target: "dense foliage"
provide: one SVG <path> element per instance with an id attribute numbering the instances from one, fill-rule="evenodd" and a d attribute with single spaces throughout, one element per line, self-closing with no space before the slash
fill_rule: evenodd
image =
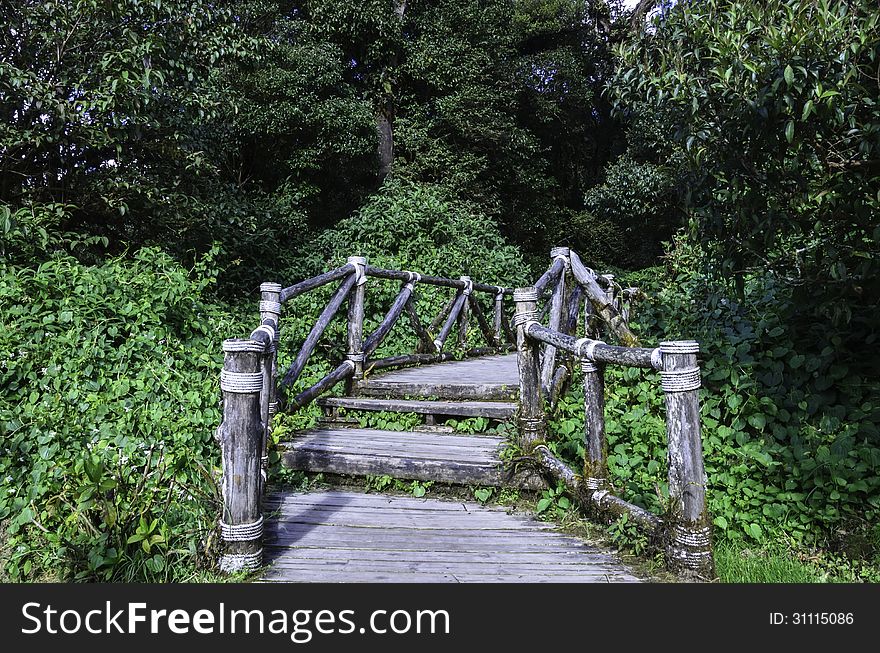
<path id="1" fill-rule="evenodd" d="M 63 255 L 33 267 L 0 265 L 0 357 L 3 388 L 0 400 L 0 474 L 3 478 L 0 511 L 6 534 L 3 550 L 7 573 L 13 578 L 132 580 L 182 579 L 192 574 L 194 562 L 205 557 L 217 510 L 213 475 L 219 456 L 212 436 L 220 417 L 216 377 L 223 359 L 217 343 L 242 328 L 229 309 L 206 301 L 202 294 L 212 282 L 209 258 L 190 273 L 159 250 L 147 249 L 91 267 Z"/>
<path id="2" fill-rule="evenodd" d="M 151 579 L 189 579 L 213 554 L 219 342 L 252 326 L 256 288 L 261 281 L 295 282 L 359 254 L 382 266 L 521 286 L 544 270 L 550 245 L 573 245 L 592 266 L 610 265 L 649 293 L 636 325 L 645 342 L 683 335 L 702 342 L 704 434 L 715 533 L 730 546 L 829 547 L 869 559 L 878 549 L 880 422 L 877 375 L 880 109 L 880 13 L 872 0 L 717 0 L 640 2 L 640 9 L 662 8 L 646 21 L 623 11 L 617 0 L 374 0 L 356 3 L 339 0 L 24 0 L 0 3 L 0 520 L 3 572 L 13 578 Z M 650 374 L 617 371 L 609 377 L 607 402 L 614 482 L 632 501 L 662 511 L 664 502 L 662 399 Z M 280 356 L 287 366 L 334 287 L 329 286 L 290 302 Z M 343 321 L 332 323 L 293 391 L 314 383 L 344 355 Z M 573 461 L 583 452 L 577 391 L 565 399 L 554 423 L 555 447 Z M 365 330 L 377 327 L 400 284 L 372 279 Z M 415 337 L 402 325 L 387 336 L 378 356 L 413 348 Z M 448 297 L 417 288 L 417 311 L 428 322 Z M 568 499 L 549 489 L 542 510 Z M 278 435 L 294 427 L 297 419 L 281 418 Z"/>

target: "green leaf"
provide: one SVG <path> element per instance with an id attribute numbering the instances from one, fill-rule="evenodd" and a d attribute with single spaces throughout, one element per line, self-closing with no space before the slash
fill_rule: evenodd
<path id="1" fill-rule="evenodd" d="M 714 524 L 723 530 L 728 528 L 728 524 L 727 519 L 724 517 L 719 515 L 714 518 L 713 521 Z"/>
<path id="2" fill-rule="evenodd" d="M 538 501 L 536 508 L 537 513 L 540 514 L 546 511 L 553 503 L 553 499 L 545 497 Z"/>
<path id="3" fill-rule="evenodd" d="M 785 130 L 785 137 L 790 144 L 793 140 L 795 127 L 793 120 L 789 120 L 786 125 Z"/>
<path id="4" fill-rule="evenodd" d="M 758 430 L 763 430 L 766 425 L 766 417 L 762 414 L 759 413 L 748 416 L 748 423 Z"/>
<path id="5" fill-rule="evenodd" d="M 792 85 L 794 81 L 794 72 L 793 68 L 788 64 L 784 70 L 784 78 L 788 86 Z"/>

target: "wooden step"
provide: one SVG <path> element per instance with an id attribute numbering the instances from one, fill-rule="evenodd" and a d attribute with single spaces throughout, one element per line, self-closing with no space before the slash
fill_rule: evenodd
<path id="1" fill-rule="evenodd" d="M 434 415 L 472 417 L 484 417 L 499 420 L 505 420 L 511 418 L 516 412 L 518 405 L 514 402 L 473 401 L 437 401 L 394 399 L 382 399 L 359 397 L 324 397 L 316 402 L 323 407 L 344 408 L 348 410 L 380 411 L 414 413 Z"/>
<path id="2" fill-rule="evenodd" d="M 311 493 L 275 493 L 266 496 L 267 522 L 263 545 L 267 568 L 262 580 L 292 582 L 531 582 L 638 582 L 638 578 L 610 551 L 557 531 L 552 524 L 535 520 L 532 516 L 469 501 L 389 496 L 349 491 L 330 490 Z"/>
<path id="3" fill-rule="evenodd" d="M 516 354 L 485 357 L 396 370 L 391 372 L 371 374 L 357 384 L 359 394 L 373 397 L 424 398 L 451 400 L 517 401 L 519 393 L 519 380 Z"/>
<path id="4" fill-rule="evenodd" d="M 510 484 L 499 455 L 506 444 L 505 439 L 499 436 L 443 434 L 405 431 L 388 431 L 372 429 L 326 428 L 307 432 L 284 444 L 282 456 L 285 465 L 295 470 L 359 476 L 374 475 L 389 475 L 396 478 L 468 485 L 502 486 L 511 484 L 532 489 L 541 487 L 540 479 L 532 476 L 521 478 Z"/>

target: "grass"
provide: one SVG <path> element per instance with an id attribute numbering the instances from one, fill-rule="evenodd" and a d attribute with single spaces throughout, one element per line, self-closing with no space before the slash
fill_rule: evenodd
<path id="1" fill-rule="evenodd" d="M 716 572 L 721 582 L 726 583 L 814 583 L 821 582 L 819 571 L 811 565 L 802 562 L 789 552 L 775 552 L 764 550 L 757 550 L 737 547 L 729 544 L 722 544 L 715 549 Z"/>

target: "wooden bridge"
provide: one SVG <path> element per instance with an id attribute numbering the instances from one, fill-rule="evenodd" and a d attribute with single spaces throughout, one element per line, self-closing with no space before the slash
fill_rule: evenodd
<path id="1" fill-rule="evenodd" d="M 272 282 L 261 286 L 260 325 L 247 339 L 227 339 L 221 382 L 225 413 L 218 433 L 223 461 L 222 570 L 256 570 L 262 579 L 303 582 L 631 582 L 638 580 L 612 553 L 565 534 L 534 516 L 472 501 L 396 496 L 341 488 L 306 492 L 266 491 L 273 418 L 279 411 L 295 412 L 315 401 L 324 413 L 318 425 L 277 446 L 285 467 L 339 477 L 383 477 L 473 487 L 512 487 L 524 493 L 562 485 L 587 516 L 602 519 L 626 514 L 665 551 L 668 568 L 686 577 L 714 578 L 700 436 L 698 346 L 692 341 L 665 342 L 652 349 L 639 346 L 627 323 L 636 288 L 621 288 L 610 275 L 596 275 L 569 248 L 553 248 L 550 267 L 533 286 L 517 289 L 373 267 L 362 257 L 351 257 L 346 265 L 286 288 Z M 659 370 L 667 408 L 669 510 L 657 516 L 616 496 L 608 478 L 604 422 L 604 366 L 621 365 Z M 546 441 L 546 417 L 576 375 L 583 381 L 585 400 L 584 462 L 577 472 L 553 454 Z M 334 281 L 339 285 L 289 364 L 280 346 L 282 304 Z M 325 330 L 347 300 L 347 335 L 342 361 L 315 384 L 303 388 L 300 377 Z M 379 325 L 364 338 L 367 279 L 402 283 Z M 351 418 L 379 412 L 421 415 L 423 424 L 408 431 L 363 428 L 368 421 Z M 516 425 L 504 434 L 457 433 L 443 422 L 475 417 L 489 423 Z M 429 324 L 421 320 L 418 307 L 439 305 L 438 289 L 452 293 Z M 411 342 L 401 334 L 406 314 Z M 430 288 L 419 301 L 416 288 Z"/>

